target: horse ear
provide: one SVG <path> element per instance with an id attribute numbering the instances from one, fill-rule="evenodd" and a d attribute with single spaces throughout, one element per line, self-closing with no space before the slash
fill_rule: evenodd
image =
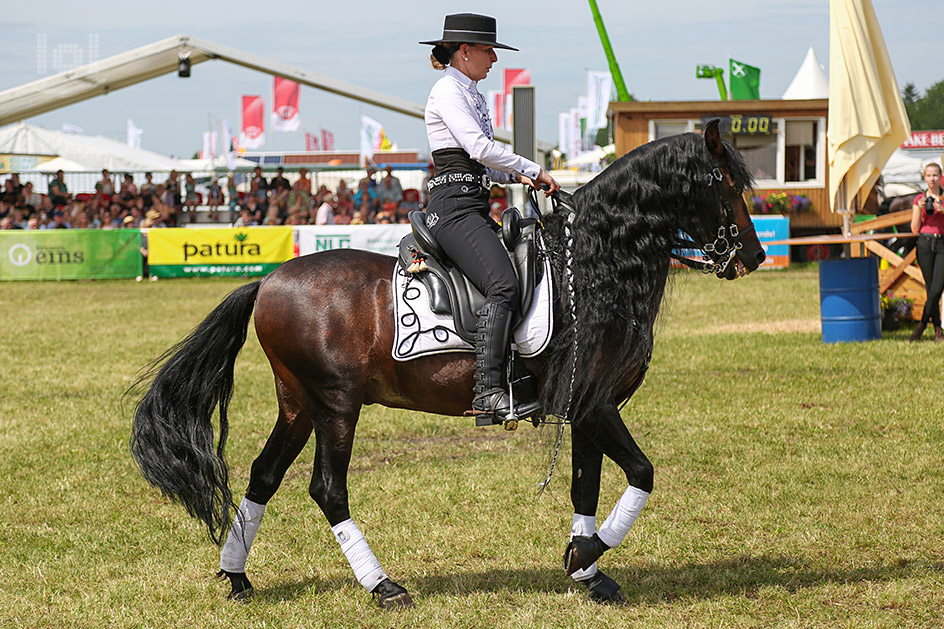
<path id="1" fill-rule="evenodd" d="M 718 162 L 725 162 L 727 161 L 722 140 L 720 136 L 719 129 L 720 119 L 714 118 L 708 122 L 704 129 L 704 136 L 708 149 Z"/>

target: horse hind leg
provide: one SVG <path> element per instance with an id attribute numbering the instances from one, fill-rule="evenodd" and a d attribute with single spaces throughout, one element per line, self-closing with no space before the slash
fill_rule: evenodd
<path id="1" fill-rule="evenodd" d="M 353 444 L 355 428 L 361 406 L 357 403 L 339 413 L 333 412 L 319 417 L 330 416 L 330 420 L 317 421 L 315 428 L 316 440 L 316 453 L 309 493 L 325 515 L 333 533 L 360 584 L 377 599 L 378 605 L 385 609 L 413 607 L 413 602 L 407 590 L 388 577 L 368 544 L 366 539 L 350 515 L 347 486 L 347 476 Z"/>
<path id="2" fill-rule="evenodd" d="M 228 536 L 221 550 L 219 578 L 228 578 L 231 588 L 229 599 L 242 600 L 251 597 L 253 588 L 245 572 L 247 559 L 268 502 L 279 488 L 286 472 L 309 440 L 312 430 L 312 423 L 301 407 L 288 392 L 281 381 L 276 379 L 279 413 L 276 424 L 263 449 L 252 465 L 248 489 L 240 504 Z"/>

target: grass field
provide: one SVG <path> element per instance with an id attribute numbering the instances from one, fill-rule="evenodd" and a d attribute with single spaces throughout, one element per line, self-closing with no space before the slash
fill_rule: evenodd
<path id="1" fill-rule="evenodd" d="M 198 524 L 144 483 L 128 455 L 129 413 L 120 400 L 135 371 L 184 334 L 240 281 L 5 283 L 0 290 L 0 627 L 550 627 L 685 626 L 884 627 L 941 625 L 944 614 L 944 349 L 930 342 L 908 344 L 907 329 L 868 344 L 823 345 L 819 339 L 817 270 L 814 266 L 724 282 L 687 272 L 674 281 L 662 316 L 649 378 L 622 415 L 656 469 L 656 490 L 624 545 L 606 554 L 599 565 L 624 586 L 628 606 L 598 607 L 563 574 L 559 564 L 570 522 L 568 439 L 551 488 L 538 498 L 534 487 L 546 475 L 551 430 L 474 428 L 470 421 L 368 407 L 361 416 L 350 481 L 352 512 L 388 573 L 411 591 L 416 609 L 382 613 L 357 584 L 320 511 L 306 494 L 313 449 L 309 443 L 268 509 L 247 567 L 257 595 L 249 605 L 225 601 L 228 586 L 213 579 L 219 555 Z M 273 386 L 265 359 L 252 333 L 237 365 L 229 453 L 234 494 L 240 495 L 275 417 Z M 626 486 L 617 467 L 605 462 L 600 521 Z"/>

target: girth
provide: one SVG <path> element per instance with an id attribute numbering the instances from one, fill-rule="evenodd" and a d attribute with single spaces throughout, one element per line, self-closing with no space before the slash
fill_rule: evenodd
<path id="1" fill-rule="evenodd" d="M 408 213 L 413 232 L 400 241 L 398 261 L 402 269 L 412 277 L 412 281 L 422 281 L 428 289 L 431 310 L 435 313 L 453 316 L 459 336 L 468 342 L 473 344 L 476 329 L 477 313 L 485 303 L 485 297 L 453 264 L 438 244 L 425 223 L 426 213 L 421 210 Z M 543 274 L 543 266 L 538 259 L 538 236 L 540 225 L 535 218 L 522 218 L 516 208 L 507 208 L 502 215 L 501 238 L 510 258 L 517 277 L 521 297 L 520 312 L 522 316 L 530 309 L 535 289 Z M 413 265 L 421 263 L 424 270 L 410 270 Z"/>

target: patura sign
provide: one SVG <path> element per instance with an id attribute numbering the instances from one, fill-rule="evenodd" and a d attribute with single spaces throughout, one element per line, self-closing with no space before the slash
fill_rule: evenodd
<path id="1" fill-rule="evenodd" d="M 148 258 L 150 275 L 160 277 L 179 277 L 212 275 L 239 276 L 266 275 L 294 255 L 292 227 L 259 227 L 236 229 L 189 229 L 177 228 L 148 230 Z"/>

